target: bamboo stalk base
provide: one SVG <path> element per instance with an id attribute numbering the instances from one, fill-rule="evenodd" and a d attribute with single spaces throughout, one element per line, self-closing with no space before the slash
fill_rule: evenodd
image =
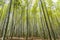
<path id="1" fill-rule="evenodd" d="M 11 37 L 13 38 L 9 37 L 4 39 L 7 40 L 26 40 L 26 39 L 26 37 L 23 38 L 23 37 L 18 38 L 20 37 Z M 49 39 L 45 39 L 37 37 L 30 37 L 28 38 L 27 39 L 28 40 L 51 40 Z M 2 38 L 0 38 L 0 40 L 2 40 Z M 56 39 L 56 40 L 60 40 L 60 39 Z M 53 38 L 52 40 L 54 40 Z"/>

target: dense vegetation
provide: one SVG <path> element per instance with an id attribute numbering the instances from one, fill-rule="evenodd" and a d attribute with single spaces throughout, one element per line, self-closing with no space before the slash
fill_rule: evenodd
<path id="1" fill-rule="evenodd" d="M 60 0 L 57 0 L 56 2 L 52 0 L 0 0 L 0 37 L 3 37 L 2 40 L 5 40 L 5 37 L 27 37 L 25 38 L 32 37 L 38 37 L 46 39 L 44 38 L 50 38 L 50 40 L 52 40 L 52 38 L 55 40 L 58 38 L 60 38 Z"/>

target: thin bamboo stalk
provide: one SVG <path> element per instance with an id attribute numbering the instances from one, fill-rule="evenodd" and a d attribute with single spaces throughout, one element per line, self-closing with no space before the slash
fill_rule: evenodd
<path id="1" fill-rule="evenodd" d="M 48 32 L 50 39 L 51 40 L 52 40 L 49 28 L 46 17 L 43 5 L 42 0 L 40 0 L 43 13 L 45 20 L 48 31 Z"/>
<path id="2" fill-rule="evenodd" d="M 10 3 L 8 15 L 7 18 L 8 16 L 7 20 L 6 25 L 5 31 L 4 29 L 2 40 L 5 40 L 6 35 L 8 27 L 9 20 L 10 14 L 11 7 L 12 1 L 13 0 L 10 0 Z"/>

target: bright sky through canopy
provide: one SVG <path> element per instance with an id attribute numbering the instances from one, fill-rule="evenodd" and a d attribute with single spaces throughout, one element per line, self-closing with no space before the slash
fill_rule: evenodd
<path id="1" fill-rule="evenodd" d="M 56 0 L 51 0 L 56 3 L 58 1 Z"/>

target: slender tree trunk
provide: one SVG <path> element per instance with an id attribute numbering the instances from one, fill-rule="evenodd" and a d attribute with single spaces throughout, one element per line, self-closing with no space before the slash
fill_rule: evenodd
<path id="1" fill-rule="evenodd" d="M 27 7 L 26 16 L 27 14 L 26 18 L 27 30 L 26 40 L 28 40 L 28 0 L 27 1 Z"/>
<path id="2" fill-rule="evenodd" d="M 12 0 L 10 2 L 10 4 L 9 11 L 7 17 L 6 27 L 3 33 L 3 37 L 2 40 L 5 40 L 6 35 L 8 27 L 9 20 L 10 14 L 11 7 L 12 1 Z"/>
<path id="3" fill-rule="evenodd" d="M 44 9 L 43 5 L 42 0 L 40 0 L 43 13 L 45 20 L 48 31 L 48 32 L 50 39 L 51 40 L 52 40 L 49 28 L 46 17 L 44 10 Z"/>
<path id="4" fill-rule="evenodd" d="M 48 12 L 46 7 L 46 3 L 44 1 L 45 6 L 44 4 L 47 15 L 50 26 L 53 36 L 54 40 L 56 40 L 55 34 L 53 29 L 52 26 L 51 22 L 49 18 Z"/>
<path id="5" fill-rule="evenodd" d="M 44 40 L 45 38 L 45 33 L 44 26 L 43 22 L 42 17 L 40 17 L 41 19 L 40 18 L 42 26 L 43 34 Z"/>
<path id="6" fill-rule="evenodd" d="M 13 9 L 12 20 L 11 30 L 10 35 L 11 33 L 11 40 L 12 40 L 13 35 L 14 31 L 14 11 Z"/>
<path id="7" fill-rule="evenodd" d="M 5 29 L 6 18 L 5 18 L 2 28 L 1 37 L 3 35 L 4 27 Z"/>

